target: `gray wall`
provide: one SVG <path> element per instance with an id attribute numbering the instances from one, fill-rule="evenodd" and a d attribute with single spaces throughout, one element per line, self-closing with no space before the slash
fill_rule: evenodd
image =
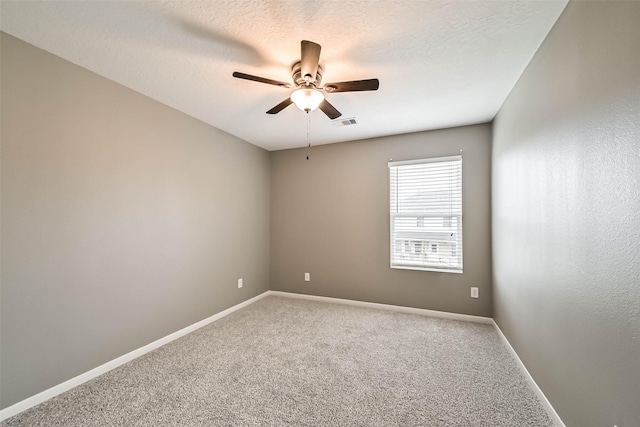
<path id="1" fill-rule="evenodd" d="M 491 316 L 490 167 L 490 151 L 491 129 L 489 124 L 312 147 L 309 161 L 305 159 L 307 149 L 284 150 L 271 153 L 271 289 L 485 316 Z M 389 265 L 389 174 L 387 164 L 390 158 L 401 160 L 452 155 L 458 154 L 463 149 L 463 208 L 464 274 L 457 274 L 391 269 Z M 480 299 L 470 299 L 470 286 L 480 287 Z M 311 282 L 304 282 L 304 272 L 311 273 Z"/>
<path id="2" fill-rule="evenodd" d="M 497 322 L 567 426 L 640 426 L 640 13 L 640 2 L 570 2 L 497 116 L 494 126 L 493 171 L 494 314 Z"/>
<path id="3" fill-rule="evenodd" d="M 269 289 L 269 153 L 110 81 L 2 33 L 1 90 L 1 156 L 2 209 L 1 216 L 2 285 L 1 292 L 1 404 L 6 407 Z M 244 289 L 237 289 L 237 278 L 244 277 Z"/>

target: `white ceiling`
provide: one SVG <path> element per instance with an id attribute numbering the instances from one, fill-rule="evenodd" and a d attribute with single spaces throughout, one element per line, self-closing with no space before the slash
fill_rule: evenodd
<path id="1" fill-rule="evenodd" d="M 486 122 L 491 121 L 565 6 L 568 0 L 540 1 L 426 1 L 389 0 L 383 1 L 248 0 L 186 1 L 0 1 L 0 29 L 8 33 L 263 148 L 273 150 L 306 146 L 306 114 L 292 105 L 275 116 L 264 113 L 289 96 L 291 90 L 231 77 L 234 70 L 290 83 L 290 66 L 300 59 L 300 40 L 310 40 L 322 45 L 320 63 L 324 68 L 323 83 L 374 78 L 380 79 L 379 91 L 327 94 L 327 99 L 347 118 L 356 117 L 358 125 L 337 127 L 319 110 L 310 113 L 311 141 L 313 145 Z"/>

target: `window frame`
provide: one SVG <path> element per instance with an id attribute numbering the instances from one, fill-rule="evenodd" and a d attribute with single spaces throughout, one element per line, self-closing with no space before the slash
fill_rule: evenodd
<path id="1" fill-rule="evenodd" d="M 463 164 L 462 154 L 451 156 L 427 158 L 403 161 L 392 161 L 388 162 L 389 172 L 389 209 L 390 241 L 389 245 L 390 253 L 390 268 L 394 269 L 427 271 L 443 273 L 450 273 L 463 274 L 463 258 Z M 392 174 L 398 167 L 431 163 L 459 161 L 459 171 L 454 175 L 459 178 L 459 183 L 446 188 L 459 194 L 459 198 L 449 200 L 450 209 L 454 203 L 459 205 L 459 214 L 457 209 L 448 216 L 441 217 L 429 212 L 419 211 L 409 212 L 391 212 L 394 206 L 398 209 L 398 200 L 399 190 L 392 188 L 394 181 Z M 429 240 L 422 240 L 421 245 L 424 256 L 422 262 L 413 260 L 402 263 L 397 260 L 397 252 L 394 260 L 394 246 L 397 241 L 404 242 L 410 241 L 403 239 L 394 231 L 395 219 L 404 217 L 441 218 L 443 227 L 447 218 L 451 228 L 455 222 L 456 228 L 455 238 L 451 243 L 451 260 L 459 260 L 459 266 L 436 265 L 433 261 L 429 262 L 427 257 L 435 255 L 440 259 L 441 243 Z M 433 244 L 437 244 L 437 250 L 435 254 L 431 251 Z M 417 229 L 418 224 L 414 223 Z M 393 199 L 395 193 L 396 200 Z"/>

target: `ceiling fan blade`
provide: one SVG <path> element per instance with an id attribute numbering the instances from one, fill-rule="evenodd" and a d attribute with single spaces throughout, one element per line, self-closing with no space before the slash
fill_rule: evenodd
<path id="1" fill-rule="evenodd" d="M 331 119 L 335 119 L 341 116 L 342 114 L 332 105 L 325 99 L 319 106 L 318 108 L 322 111 Z"/>
<path id="2" fill-rule="evenodd" d="M 251 75 L 239 72 L 233 72 L 233 77 L 264 83 L 279 86 L 286 88 L 290 88 L 291 84 L 283 82 L 265 78 Z"/>
<path id="3" fill-rule="evenodd" d="M 379 88 L 379 79 L 368 79 L 366 80 L 362 80 L 342 82 L 330 83 L 326 84 L 323 89 L 328 92 L 342 92 L 365 91 L 373 91 Z"/>
<path id="4" fill-rule="evenodd" d="M 320 45 L 310 41 L 304 40 L 301 43 L 301 72 L 302 78 L 309 76 L 310 82 L 315 82 L 317 73 L 321 48 Z"/>
<path id="5" fill-rule="evenodd" d="M 294 102 L 290 99 L 292 98 L 288 98 L 265 113 L 270 114 L 276 114 L 278 113 L 288 106 Z"/>

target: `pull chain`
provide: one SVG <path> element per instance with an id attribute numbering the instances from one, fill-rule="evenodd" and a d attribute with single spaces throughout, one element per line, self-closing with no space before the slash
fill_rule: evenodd
<path id="1" fill-rule="evenodd" d="M 310 120 L 309 111 L 306 111 L 307 115 L 307 147 L 308 149 L 306 159 L 309 160 L 310 146 Z"/>

